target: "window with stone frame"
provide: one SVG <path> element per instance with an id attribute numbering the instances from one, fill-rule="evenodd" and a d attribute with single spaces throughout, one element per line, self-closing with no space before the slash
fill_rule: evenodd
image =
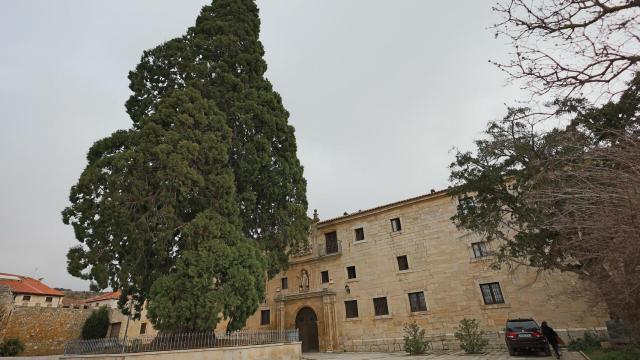
<path id="1" fill-rule="evenodd" d="M 484 304 L 488 305 L 497 304 L 503 304 L 505 303 L 503 295 L 501 289 L 500 285 L 497 281 L 492 283 L 488 283 L 480 284 L 480 286 L 484 302 Z"/>
<path id="2" fill-rule="evenodd" d="M 373 299 L 374 309 L 375 316 L 380 316 L 389 315 L 388 305 L 386 297 L 378 297 L 380 298 L 375 298 Z"/>
<path id="3" fill-rule="evenodd" d="M 473 252 L 474 258 L 482 258 L 490 255 L 487 245 L 487 243 L 482 241 L 483 242 L 475 242 L 471 244 Z"/>
<path id="4" fill-rule="evenodd" d="M 346 318 L 355 318 L 359 317 L 358 310 L 357 300 L 347 300 L 349 301 L 344 301 Z"/>
<path id="5" fill-rule="evenodd" d="M 146 323 L 141 323 L 140 332 L 141 335 L 146 334 L 147 323 L 145 322 Z"/>
<path id="6" fill-rule="evenodd" d="M 402 229 L 400 218 L 394 218 L 390 220 L 391 224 L 392 232 L 400 232 Z"/>
<path id="7" fill-rule="evenodd" d="M 325 251 L 327 255 L 330 254 L 338 253 L 339 251 L 338 241 L 337 236 L 337 232 L 335 231 L 331 231 L 333 232 L 325 233 Z"/>
<path id="8" fill-rule="evenodd" d="M 416 292 L 410 293 L 408 294 L 410 305 L 411 312 L 427 311 L 426 301 L 425 296 L 423 291 L 419 291 L 421 292 Z"/>
<path id="9" fill-rule="evenodd" d="M 330 279 L 329 278 L 329 272 L 327 271 L 322 271 L 321 274 L 321 279 L 322 283 L 329 283 Z"/>
<path id="10" fill-rule="evenodd" d="M 29 302 L 31 300 L 31 296 L 29 295 L 25 295 L 22 297 L 22 301 L 25 302 Z"/>
<path id="11" fill-rule="evenodd" d="M 261 325 L 269 325 L 270 323 L 270 310 L 268 309 L 266 310 L 261 310 Z"/>
<path id="12" fill-rule="evenodd" d="M 45 302 L 50 303 L 52 303 L 53 299 L 53 297 L 46 297 L 45 300 Z"/>
<path id="13" fill-rule="evenodd" d="M 282 279 L 281 277 L 281 289 L 283 290 L 288 289 L 288 279 L 287 277 L 283 277 Z"/>
<path id="14" fill-rule="evenodd" d="M 409 267 L 407 255 L 403 255 L 401 256 L 397 256 L 397 260 L 399 272 L 400 271 L 408 270 L 409 268 Z"/>
<path id="15" fill-rule="evenodd" d="M 355 239 L 355 241 L 364 241 L 365 239 L 364 228 L 361 227 L 359 228 L 354 229 Z"/>
<path id="16" fill-rule="evenodd" d="M 347 270 L 347 278 L 350 279 L 354 279 L 357 277 L 356 268 L 355 266 L 349 266 L 345 269 Z"/>

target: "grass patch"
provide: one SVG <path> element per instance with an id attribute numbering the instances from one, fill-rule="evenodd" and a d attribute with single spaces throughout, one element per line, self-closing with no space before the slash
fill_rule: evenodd
<path id="1" fill-rule="evenodd" d="M 640 349 L 627 349 L 615 350 L 593 349 L 589 349 L 584 351 L 587 356 L 592 360 L 636 360 L 640 359 Z"/>

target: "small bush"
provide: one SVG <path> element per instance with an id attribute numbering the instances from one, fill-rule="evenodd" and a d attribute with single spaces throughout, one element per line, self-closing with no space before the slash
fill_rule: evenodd
<path id="1" fill-rule="evenodd" d="M 473 354 L 481 353 L 488 344 L 488 340 L 483 338 L 485 332 L 479 329 L 479 322 L 475 319 L 465 319 L 461 320 L 458 329 L 454 335 L 460 342 L 460 346 L 466 353 Z"/>
<path id="2" fill-rule="evenodd" d="M 595 334 L 588 331 L 584 333 L 584 337 L 573 340 L 568 344 L 568 349 L 572 351 L 583 351 L 591 349 L 595 349 L 600 348 L 600 344 L 599 340 Z"/>
<path id="3" fill-rule="evenodd" d="M 424 354 L 427 348 L 428 343 L 425 337 L 425 331 L 426 330 L 422 329 L 415 321 L 411 323 L 405 324 L 403 330 L 405 334 L 404 337 L 405 351 L 411 354 Z"/>
<path id="4" fill-rule="evenodd" d="M 17 356 L 20 352 L 24 351 L 24 346 L 20 340 L 16 338 L 7 339 L 0 344 L 0 356 Z"/>
<path id="5" fill-rule="evenodd" d="M 107 334 L 108 329 L 109 325 L 109 315 L 108 310 L 106 306 L 103 306 L 98 309 L 93 311 L 89 317 L 88 317 L 83 326 L 81 335 L 83 339 L 97 339 L 104 338 Z"/>

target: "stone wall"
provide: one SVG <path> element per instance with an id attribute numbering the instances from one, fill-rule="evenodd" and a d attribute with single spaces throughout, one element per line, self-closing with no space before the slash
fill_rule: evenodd
<path id="1" fill-rule="evenodd" d="M 316 313 L 320 350 L 349 350 L 366 351 L 381 348 L 397 349 L 403 334 L 403 325 L 414 321 L 426 330 L 428 336 L 452 338 L 460 320 L 467 318 L 478 319 L 483 330 L 497 334 L 492 341 L 497 347 L 504 344 L 503 332 L 507 319 L 532 318 L 540 322 L 546 319 L 556 331 L 581 335 L 586 330 L 603 331 L 608 317 L 608 310 L 602 301 L 590 295 L 593 291 L 574 274 L 554 271 L 539 272 L 535 269 L 524 267 L 496 271 L 490 267 L 493 258 L 489 255 L 479 258 L 475 257 L 472 244 L 482 240 L 475 235 L 458 230 L 450 219 L 456 210 L 456 202 L 444 194 L 437 194 L 353 214 L 315 225 L 310 235 L 311 253 L 291 259 L 289 268 L 267 282 L 267 301 L 247 322 L 247 329 L 287 329 L 295 327 L 296 314 L 303 307 L 310 307 Z M 485 304 L 481 284 L 498 284 L 503 298 L 494 304 Z M 322 252 L 326 234 L 335 231 L 341 247 L 331 255 Z M 415 310 L 411 309 L 409 294 L 423 293 L 426 307 Z M 374 298 L 386 298 L 388 314 L 375 315 Z M 345 301 L 357 301 L 358 316 L 347 318 Z M 263 310 L 270 310 L 271 321 L 263 326 L 260 315 Z M 393 231 L 390 220 L 400 218 L 402 226 L 401 231 Z M 409 269 L 400 269 L 397 257 L 406 257 Z M 356 278 L 349 279 L 346 267 L 356 267 Z M 355 229 L 363 229 L 364 240 L 356 240 Z M 323 282 L 321 273 L 328 271 L 328 282 Z M 495 249 L 498 244 L 486 244 L 489 250 Z M 287 289 L 282 288 L 283 278 L 287 278 Z"/>
<path id="2" fill-rule="evenodd" d="M 42 355 L 61 354 L 64 349 L 65 341 L 79 339 L 84 322 L 91 313 L 93 309 L 54 308 L 13 306 L 0 334 L 0 338 L 18 338 L 25 344 L 25 352 L 20 355 Z"/>
<path id="3" fill-rule="evenodd" d="M 79 359 L 104 360 L 192 360 L 196 359 L 219 360 L 271 360 L 275 359 L 282 360 L 301 360 L 301 351 L 300 342 L 295 343 L 246 346 L 229 348 L 218 348 L 187 350 L 155 352 L 105 355 L 73 355 L 60 358 L 72 360 Z"/>

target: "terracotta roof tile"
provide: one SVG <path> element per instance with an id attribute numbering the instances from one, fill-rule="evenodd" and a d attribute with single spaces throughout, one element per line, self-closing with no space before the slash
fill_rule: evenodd
<path id="1" fill-rule="evenodd" d="M 84 300 L 84 303 L 89 303 L 108 300 L 118 300 L 120 297 L 121 293 L 118 289 L 118 291 L 110 292 L 103 293 L 95 297 L 94 297 Z"/>
<path id="2" fill-rule="evenodd" d="M 0 285 L 4 285 L 9 287 L 13 293 L 18 294 L 45 295 L 60 296 L 64 296 L 64 293 L 51 288 L 40 281 L 32 278 L 19 275 L 4 273 L 0 273 Z"/>

